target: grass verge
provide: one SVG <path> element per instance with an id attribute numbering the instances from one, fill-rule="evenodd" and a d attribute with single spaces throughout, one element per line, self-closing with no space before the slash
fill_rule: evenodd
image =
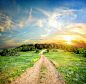
<path id="1" fill-rule="evenodd" d="M 28 51 L 26 52 L 19 52 L 20 54 L 20 56 L 16 57 L 18 56 L 10 56 L 6 57 L 4 56 L 0 56 L 0 84 L 5 84 L 7 81 L 9 83 L 16 79 L 16 77 L 20 76 L 22 73 L 26 71 L 26 69 L 31 67 L 35 64 L 33 63 L 37 61 L 41 58 L 40 57 L 37 52 L 36 54 L 35 51 Z"/>
<path id="2" fill-rule="evenodd" d="M 86 84 L 86 58 L 82 56 L 84 55 L 82 54 L 76 54 L 72 52 L 64 52 L 64 50 L 57 49 L 57 52 L 54 52 L 52 48 L 52 51 L 51 49 L 49 53 L 46 53 L 47 51 L 44 52 L 45 57 L 46 56 L 55 64 L 56 68 L 61 74 L 68 84 Z"/>

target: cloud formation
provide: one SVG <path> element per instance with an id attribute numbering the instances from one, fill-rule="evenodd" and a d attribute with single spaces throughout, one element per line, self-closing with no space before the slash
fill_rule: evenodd
<path id="1" fill-rule="evenodd" d="M 42 1 L 42 3 L 38 2 L 41 4 L 35 4 L 31 1 L 24 2 L 24 4 L 22 0 L 20 3 L 16 1 L 14 1 L 15 3 L 12 1 L 12 5 L 10 1 L 8 2 L 7 0 L 7 3 L 2 1 L 3 4 L 0 3 L 1 8 L 0 9 L 0 33 L 1 45 L 9 46 L 14 45 L 24 44 L 29 43 L 57 43 L 66 44 L 70 41 L 72 45 L 80 45 L 84 44 L 84 46 L 86 42 L 85 37 L 86 39 L 86 8 L 84 3 L 76 2 L 72 5 L 71 6 L 70 0 L 68 3 L 64 2 L 64 3 L 56 1 L 57 2 L 58 2 L 56 6 L 54 3 L 54 1 L 51 0 L 50 2 L 52 1 L 52 3 L 47 3 L 49 2 L 45 0 L 46 4 Z M 6 8 L 5 6 L 6 3 Z M 11 7 L 13 8 L 10 8 Z M 31 39 L 32 38 L 34 39 Z"/>
<path id="2" fill-rule="evenodd" d="M 23 41 L 22 42 L 26 43 L 30 41 L 28 39 Z"/>
<path id="3" fill-rule="evenodd" d="M 23 27 L 27 26 L 26 27 L 30 25 L 30 23 L 34 21 L 36 19 L 32 18 L 32 13 L 31 15 L 32 11 L 32 7 L 29 14 L 29 15 L 26 19 L 22 19 L 22 21 L 19 21 L 21 22 L 17 25 L 21 28 Z"/>
<path id="4" fill-rule="evenodd" d="M 1 20 L 0 24 L 0 28 L 2 32 L 9 30 L 15 30 L 16 29 L 16 25 L 12 20 L 12 18 L 8 18 L 10 17 L 5 15 L 6 14 L 0 13 L 0 22 Z"/>
<path id="5" fill-rule="evenodd" d="M 77 33 L 76 32 L 84 35 L 85 33 L 86 35 L 86 24 L 84 23 L 73 23 L 69 24 L 63 28 L 67 30 L 67 31 L 71 31 L 71 34 L 73 32 Z"/>
<path id="6" fill-rule="evenodd" d="M 2 34 L 0 32 L 0 36 L 2 36 Z"/>
<path id="7" fill-rule="evenodd" d="M 61 27 L 62 27 L 64 22 L 63 19 L 64 18 L 68 18 L 66 19 L 71 18 L 71 21 L 76 19 L 77 18 L 77 14 L 74 13 L 76 12 L 80 12 L 84 10 L 69 9 L 69 8 L 62 7 L 64 8 L 56 8 L 53 12 L 42 10 L 44 9 L 36 8 L 36 9 L 43 13 L 46 17 L 47 15 L 47 18 L 45 19 L 38 19 L 36 25 L 42 27 L 44 26 L 42 25 L 48 26 L 46 27 L 51 27 L 60 29 L 61 31 Z M 69 23 L 69 22 L 68 21 L 68 23 Z M 44 24 L 45 23 L 47 24 Z"/>

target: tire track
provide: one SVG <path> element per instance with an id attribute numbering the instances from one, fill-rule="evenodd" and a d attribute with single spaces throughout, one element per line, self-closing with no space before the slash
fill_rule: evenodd
<path id="1" fill-rule="evenodd" d="M 23 73 L 21 76 L 21 78 L 18 78 L 13 82 L 9 84 L 68 84 L 66 83 L 65 82 L 61 77 L 57 70 L 56 69 L 56 68 L 53 64 L 48 58 L 43 55 L 43 53 L 45 50 L 42 51 L 38 54 L 42 56 L 41 57 L 34 65 L 34 66 L 29 69 L 27 69 L 27 72 Z M 46 67 L 46 70 L 45 71 L 41 69 L 43 68 L 41 67 Z"/>

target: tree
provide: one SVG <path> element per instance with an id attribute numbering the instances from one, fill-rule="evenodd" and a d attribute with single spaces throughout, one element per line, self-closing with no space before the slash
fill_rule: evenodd
<path id="1" fill-rule="evenodd" d="M 2 54 L 4 56 L 8 55 L 8 49 L 3 49 Z"/>
<path id="2" fill-rule="evenodd" d="M 47 54 L 49 51 L 49 49 L 47 49 Z"/>

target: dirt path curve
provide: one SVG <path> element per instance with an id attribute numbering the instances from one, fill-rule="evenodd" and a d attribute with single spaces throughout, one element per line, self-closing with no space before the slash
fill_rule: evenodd
<path id="1" fill-rule="evenodd" d="M 34 66 L 29 69 L 27 69 L 27 72 L 23 73 L 21 76 L 21 78 L 18 78 L 13 82 L 9 84 L 66 84 L 62 78 L 61 79 L 60 75 L 53 64 L 48 58 L 43 55 L 43 53 L 45 50 L 42 51 L 38 54 L 42 56 L 41 57 L 34 65 Z M 43 66 L 46 67 L 46 70 L 43 70 L 41 69 Z"/>

